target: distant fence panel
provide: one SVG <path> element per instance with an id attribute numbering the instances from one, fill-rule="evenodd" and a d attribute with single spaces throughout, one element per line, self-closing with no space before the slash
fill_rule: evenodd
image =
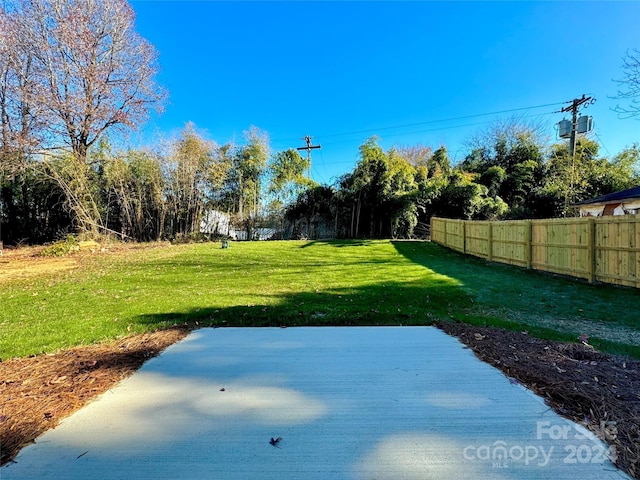
<path id="1" fill-rule="evenodd" d="M 493 261 L 526 267 L 530 266 L 530 231 L 531 225 L 527 222 L 510 222 L 507 224 L 503 222 L 492 222 L 492 253 L 491 257 Z"/>
<path id="2" fill-rule="evenodd" d="M 467 222 L 465 227 L 466 233 L 466 253 L 476 256 L 489 259 L 491 255 L 490 247 L 491 227 L 491 222 Z"/>
<path id="3" fill-rule="evenodd" d="M 452 220 L 446 224 L 445 236 L 445 240 L 448 246 L 453 249 L 465 253 L 465 231 L 464 233 L 465 222 L 462 220 Z"/>
<path id="4" fill-rule="evenodd" d="M 596 281 L 640 288 L 640 215 L 614 217 L 580 218 L 516 221 L 469 221 L 435 218 L 431 220 L 431 239 L 435 242 L 464 253 L 498 262 L 586 279 L 592 283 Z"/>

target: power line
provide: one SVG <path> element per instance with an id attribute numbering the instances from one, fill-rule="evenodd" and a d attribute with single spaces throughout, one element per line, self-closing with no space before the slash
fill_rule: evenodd
<path id="1" fill-rule="evenodd" d="M 384 136 L 385 139 L 390 138 L 402 136 L 419 134 L 459 128 L 463 128 L 475 126 L 484 125 L 491 122 L 492 120 L 477 122 L 465 124 L 448 126 L 433 128 L 429 129 L 417 130 L 407 132 L 399 133 L 395 133 L 389 134 Z M 337 141 L 323 142 L 324 144 L 329 145 L 336 145 L 336 144 L 352 142 L 353 140 L 350 139 L 346 140 L 341 140 Z M 545 116 L 553 114 L 555 112 L 548 112 L 546 113 L 532 115 L 526 118 L 533 118 Z"/>
<path id="2" fill-rule="evenodd" d="M 503 110 L 449 118 L 443 119 L 420 122 L 368 129 L 358 130 L 349 132 L 335 133 L 323 135 L 318 135 L 318 137 L 324 138 L 328 138 L 351 135 L 356 134 L 378 132 L 384 130 L 388 130 L 440 123 L 442 123 L 480 117 L 485 116 L 496 115 L 534 109 L 549 107 L 566 104 L 568 102 L 556 102 L 552 103 Z M 297 140 L 297 138 L 275 140 L 273 142 L 284 142 L 293 140 Z"/>
<path id="3" fill-rule="evenodd" d="M 611 156 L 611 153 L 603 142 L 601 138 L 595 130 L 594 129 L 594 134 L 599 141 L 600 145 L 604 148 L 609 156 Z"/>

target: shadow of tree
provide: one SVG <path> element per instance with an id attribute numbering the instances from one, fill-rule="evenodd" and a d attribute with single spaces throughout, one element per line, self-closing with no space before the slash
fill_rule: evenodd
<path id="1" fill-rule="evenodd" d="M 346 240 L 329 239 L 325 240 L 314 240 L 307 242 L 299 247 L 303 249 L 311 247 L 317 245 L 325 245 L 332 246 L 338 248 L 349 248 L 365 246 L 370 245 L 376 241 L 374 240 L 357 239 L 351 240 Z"/>
<path id="2" fill-rule="evenodd" d="M 507 265 L 488 262 L 482 259 L 464 255 L 432 243 L 399 241 L 392 243 L 397 251 L 412 262 L 422 265 L 459 283 L 470 300 L 466 313 L 491 317 L 509 316 L 516 321 L 526 321 L 535 317 L 544 317 L 550 320 L 562 318 L 577 320 L 617 323 L 635 327 L 639 326 L 637 315 L 628 305 L 637 305 L 640 300 L 640 290 L 606 285 L 590 285 L 583 281 Z"/>
<path id="3" fill-rule="evenodd" d="M 202 326 L 249 326 L 253 327 L 282 326 L 407 325 L 427 325 L 440 318 L 449 315 L 452 307 L 469 301 L 469 296 L 461 289 L 456 281 L 425 271 L 426 277 L 433 276 L 425 282 L 388 282 L 350 289 L 337 289 L 306 292 L 280 296 L 276 304 L 254 304 L 224 308 L 204 307 L 175 312 L 145 314 L 137 316 L 133 321 L 140 324 L 164 326 L 184 324 Z"/>

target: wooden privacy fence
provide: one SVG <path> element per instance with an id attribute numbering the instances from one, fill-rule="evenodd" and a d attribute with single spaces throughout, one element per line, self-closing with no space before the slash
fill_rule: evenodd
<path id="1" fill-rule="evenodd" d="M 431 240 L 457 251 L 498 262 L 586 279 L 591 283 L 598 282 L 640 287 L 640 215 L 626 215 L 622 216 L 592 217 L 515 221 L 471 221 L 436 218 L 431 218 Z"/>

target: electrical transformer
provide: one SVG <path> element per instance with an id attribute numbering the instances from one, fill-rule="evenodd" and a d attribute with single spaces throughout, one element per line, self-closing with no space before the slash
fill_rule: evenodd
<path id="1" fill-rule="evenodd" d="M 578 118 L 577 125 L 577 133 L 587 133 L 593 130 L 593 118 L 590 116 L 582 116 Z"/>
<path id="2" fill-rule="evenodd" d="M 564 119 L 558 123 L 559 135 L 560 138 L 569 138 L 571 135 L 571 121 L 566 119 Z"/>

